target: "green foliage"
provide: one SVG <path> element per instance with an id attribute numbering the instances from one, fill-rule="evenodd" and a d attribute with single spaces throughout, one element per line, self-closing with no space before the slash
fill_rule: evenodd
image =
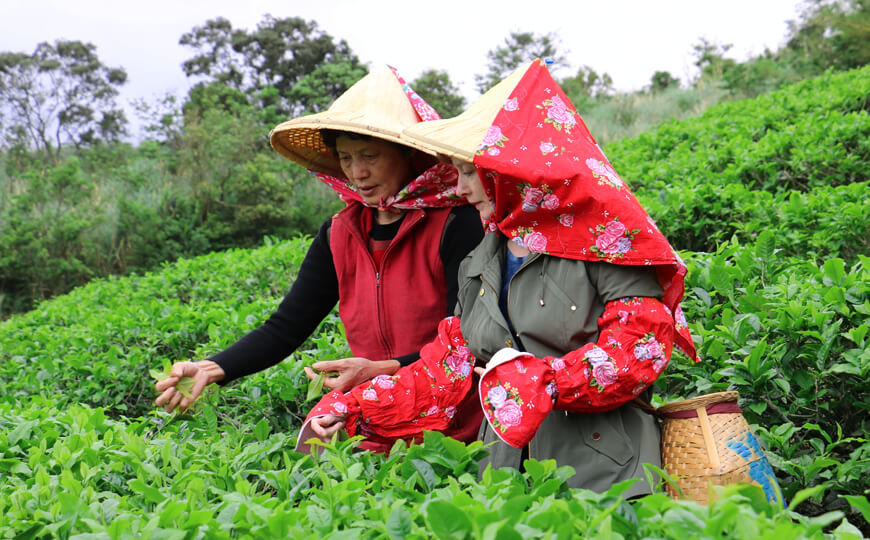
<path id="1" fill-rule="evenodd" d="M 594 97 L 603 97 L 612 94 L 613 90 L 613 81 L 609 74 L 605 73 L 599 74 L 589 66 L 584 65 L 580 67 L 576 75 L 562 79 L 560 85 L 568 97 L 580 111 L 584 109 L 584 104 Z"/>
<path id="2" fill-rule="evenodd" d="M 650 88 L 652 92 L 661 92 L 675 86 L 679 86 L 679 79 L 672 76 L 670 72 L 664 71 L 657 71 L 651 76 Z"/>
<path id="3" fill-rule="evenodd" d="M 596 140 L 603 145 L 622 139 L 630 139 L 670 121 L 688 119 L 697 116 L 709 107 L 719 104 L 728 97 L 727 91 L 716 85 L 703 85 L 685 89 L 674 86 L 659 92 L 621 93 L 593 98 L 582 98 L 577 102 L 571 97 Z"/>
<path id="4" fill-rule="evenodd" d="M 23 179 L 27 186 L 21 193 L 13 194 L 0 209 L 0 289 L 4 295 L 0 302 L 0 312 L 30 307 L 26 299 L 44 297 L 70 288 L 91 278 L 93 273 L 91 269 L 95 255 L 89 232 L 103 218 L 100 208 L 92 203 L 90 196 L 94 186 L 84 176 L 78 159 L 73 157 L 55 167 L 44 170 L 31 169 Z"/>
<path id="5" fill-rule="evenodd" d="M 694 65 L 698 68 L 699 72 L 698 78 L 695 83 L 705 80 L 716 80 L 721 79 L 723 75 L 737 64 L 733 59 L 726 58 L 725 55 L 733 46 L 732 44 L 720 44 L 709 40 L 705 38 L 700 38 L 698 42 L 692 46 L 692 54 L 695 59 Z"/>
<path id="6" fill-rule="evenodd" d="M 265 234 L 289 238 L 301 233 L 313 234 L 324 220 L 343 206 L 333 192 L 298 166 L 273 153 L 263 135 L 269 131 L 261 122 L 263 113 L 248 104 L 243 93 L 216 83 L 194 87 L 184 109 L 183 125 L 166 124 L 165 141 L 145 141 L 137 149 L 124 144 L 96 145 L 51 167 L 41 162 L 28 162 L 15 153 L 6 158 L 19 163 L 21 168 L 8 167 L 12 174 L 0 200 L 0 301 L 0 315 L 30 309 L 35 301 L 63 293 L 97 276 L 156 268 L 161 262 L 203 254 L 213 250 L 257 245 Z"/>

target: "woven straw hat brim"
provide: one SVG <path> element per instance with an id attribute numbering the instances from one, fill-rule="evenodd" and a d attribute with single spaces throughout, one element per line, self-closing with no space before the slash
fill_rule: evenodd
<path id="1" fill-rule="evenodd" d="M 454 118 L 420 123 L 405 129 L 401 135 L 402 140 L 411 145 L 415 145 L 431 152 L 471 162 L 480 144 L 497 115 L 532 63 L 526 63 L 484 94 L 464 112 Z"/>
<path id="2" fill-rule="evenodd" d="M 378 66 L 373 69 L 338 98 L 326 111 L 301 117 L 281 123 L 273 129 L 270 135 L 271 146 L 280 154 L 310 170 L 338 177 L 344 177 L 337 159 L 330 148 L 325 145 L 322 135 L 324 129 L 340 130 L 370 136 L 432 153 L 432 151 L 400 138 L 401 132 L 406 128 L 416 124 L 420 121 L 418 116 L 401 85 L 392 70 L 386 66 Z"/>

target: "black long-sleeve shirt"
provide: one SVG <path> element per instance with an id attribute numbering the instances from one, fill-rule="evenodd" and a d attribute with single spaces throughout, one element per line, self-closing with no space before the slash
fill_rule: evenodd
<path id="1" fill-rule="evenodd" d="M 300 267 L 297 278 L 277 309 L 264 324 L 247 334 L 234 344 L 212 358 L 225 372 L 224 383 L 273 366 L 294 352 L 316 329 L 319 324 L 334 307 L 339 298 L 337 277 L 328 236 L 332 220 L 328 219 L 322 226 L 314 239 Z M 446 224 L 439 251 L 445 273 L 446 289 L 446 316 L 452 315 L 456 301 L 458 268 L 461 261 L 482 239 L 483 233 L 479 215 L 473 207 L 465 205 L 453 208 Z M 370 235 L 373 240 L 390 240 L 396 236 L 403 219 L 387 225 L 380 225 L 374 222 Z M 410 364 L 419 357 L 419 352 L 396 358 L 402 365 Z"/>

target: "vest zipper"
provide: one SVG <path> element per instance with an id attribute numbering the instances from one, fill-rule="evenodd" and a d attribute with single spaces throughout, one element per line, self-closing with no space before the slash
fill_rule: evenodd
<path id="1" fill-rule="evenodd" d="M 384 308 L 385 303 L 383 296 L 384 292 L 380 282 L 382 272 L 385 267 L 387 260 L 392 249 L 399 239 L 407 235 L 409 230 L 415 226 L 423 218 L 416 214 L 409 216 L 404 216 L 408 223 L 403 223 L 404 232 L 401 225 L 396 235 L 391 239 L 390 243 L 381 258 L 380 267 L 376 267 L 376 293 L 378 305 L 377 307 L 379 331 L 379 336 L 383 346 L 387 353 L 386 360 L 393 358 L 393 352 L 386 338 L 384 319 L 386 315 Z M 370 258 L 374 265 L 374 259 L 370 253 Z"/>

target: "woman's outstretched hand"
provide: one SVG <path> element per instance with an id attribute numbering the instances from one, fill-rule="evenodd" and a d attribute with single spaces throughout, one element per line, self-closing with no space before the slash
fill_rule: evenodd
<path id="1" fill-rule="evenodd" d="M 338 373 L 338 376 L 324 378 L 323 384 L 325 388 L 345 393 L 358 385 L 366 382 L 379 375 L 393 375 L 400 367 L 399 361 L 394 360 L 374 361 L 360 357 L 350 357 L 337 360 L 316 362 L 310 367 L 305 367 L 305 372 L 309 379 L 313 380 L 319 375 L 315 370 L 327 373 Z"/>
<path id="2" fill-rule="evenodd" d="M 169 377 L 155 384 L 155 389 L 161 393 L 155 400 L 156 405 L 164 408 L 168 413 L 177 408 L 183 412 L 195 401 L 205 387 L 212 383 L 216 383 L 224 379 L 225 373 L 222 368 L 212 361 L 206 360 L 197 362 L 177 362 L 172 367 Z M 182 377 L 189 377 L 195 380 L 189 397 L 184 397 L 175 386 Z"/>

